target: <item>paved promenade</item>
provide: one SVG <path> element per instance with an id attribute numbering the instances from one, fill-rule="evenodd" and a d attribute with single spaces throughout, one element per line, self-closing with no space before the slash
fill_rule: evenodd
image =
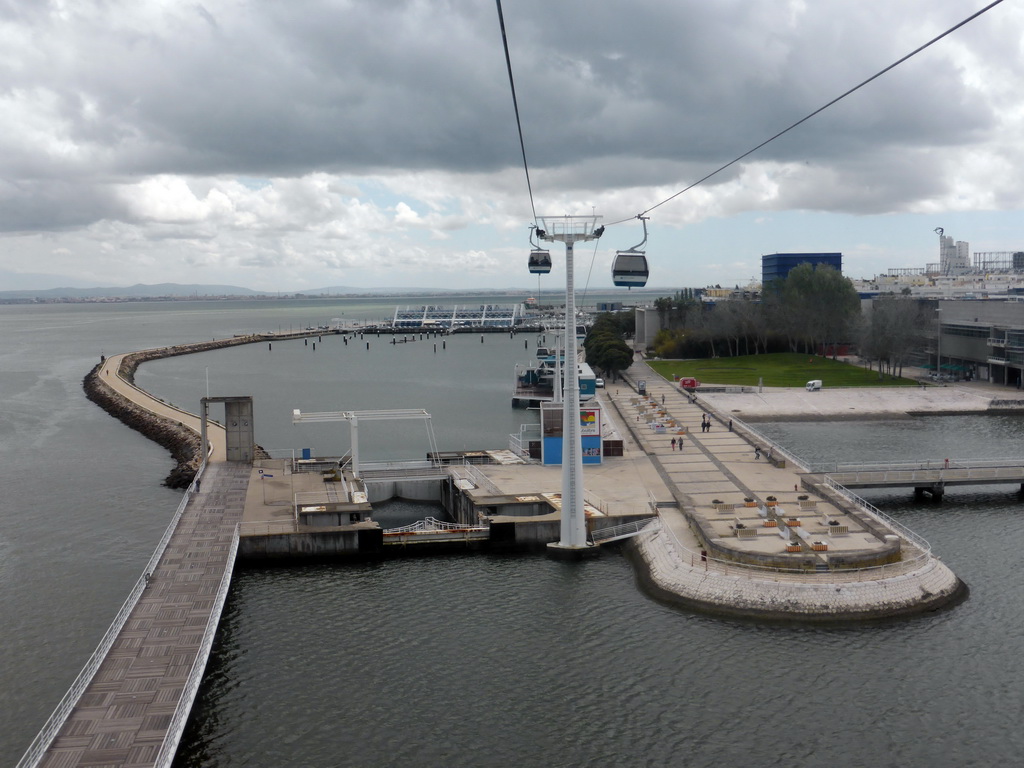
<path id="1" fill-rule="evenodd" d="M 664 509 L 661 515 L 664 530 L 636 537 L 637 549 L 646 566 L 645 582 L 661 596 L 692 606 L 739 614 L 819 620 L 861 618 L 911 613 L 946 603 L 965 593 L 965 586 L 912 535 L 902 542 L 905 561 L 877 568 L 817 573 L 802 573 L 755 569 L 701 557 L 701 545 L 682 511 Z M 687 509 L 705 516 L 715 528 L 716 535 L 740 550 L 763 551 L 761 541 L 777 547 L 774 537 L 754 537 L 752 544 L 734 538 L 733 524 L 740 515 L 751 515 L 747 526 L 763 524 L 757 513 L 743 506 L 746 497 L 762 501 L 774 496 L 780 508 L 799 511 L 803 470 L 789 462 L 781 468 L 766 460 L 767 444 L 758 458 L 750 441 L 729 424 L 729 411 L 716 413 L 657 375 L 644 362 L 636 362 L 625 374 L 629 381 L 645 380 L 650 400 L 660 407 L 656 422 L 673 425 L 663 431 L 652 429 L 638 409 L 636 392 L 631 386 L 611 384 L 605 395 L 624 421 L 632 416 L 635 436 L 675 498 Z M 803 524 L 813 521 L 825 539 L 829 531 L 825 518 L 848 523 L 844 510 L 820 499 Z M 877 537 L 864 533 L 830 539 L 830 549 L 867 551 L 884 545 Z M 715 519 L 712 511 L 716 501 L 738 506 Z M 702 430 L 701 422 L 710 417 L 711 429 Z"/>
<path id="2" fill-rule="evenodd" d="M 708 405 L 745 421 L 807 421 L 882 418 L 903 418 L 915 414 L 978 414 L 996 410 L 1020 409 L 1024 413 L 1024 393 L 1015 389 L 979 381 L 909 387 L 863 387 L 829 388 L 826 381 L 823 390 L 809 392 L 802 388 L 762 388 L 760 392 L 710 393 L 701 396 Z M 907 377 L 925 379 L 927 373 L 919 368 L 904 372 Z M 648 369 L 650 379 L 658 375 Z"/>
<path id="3" fill-rule="evenodd" d="M 119 368 L 126 354 L 117 354 L 104 359 L 100 372 L 100 378 L 117 392 L 140 407 L 160 417 L 180 423 L 197 434 L 201 433 L 201 421 L 199 416 L 170 405 L 154 397 L 144 390 L 126 381 L 118 375 Z M 208 425 L 207 437 L 212 448 L 210 461 L 217 462 L 226 461 L 226 435 L 223 426 L 211 421 Z"/>
<path id="4" fill-rule="evenodd" d="M 798 507 L 798 496 L 805 493 L 800 487 L 802 470 L 789 464 L 784 468 L 775 467 L 766 459 L 770 445 L 758 443 L 762 450 L 761 457 L 756 458 L 754 445 L 737 431 L 730 429 L 728 415 L 718 415 L 698 401 L 692 402 L 687 393 L 658 376 L 644 363 L 638 362 L 625 372 L 629 381 L 645 380 L 648 393 L 654 402 L 662 406 L 668 418 L 678 425 L 678 429 L 668 429 L 662 433 L 652 431 L 637 414 L 632 402 L 637 397 L 634 389 L 627 384 L 611 385 L 607 391 L 608 397 L 625 420 L 631 416 L 643 448 L 659 465 L 662 476 L 678 498 L 693 507 L 710 507 L 714 499 L 742 505 L 744 498 L 763 499 L 774 495 L 782 506 Z M 702 432 L 701 423 L 706 414 L 711 417 L 711 429 Z M 671 447 L 675 438 L 676 448 Z"/>

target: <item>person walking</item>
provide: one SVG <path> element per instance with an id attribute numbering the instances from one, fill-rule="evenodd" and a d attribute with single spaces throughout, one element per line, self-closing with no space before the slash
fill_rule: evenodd
<path id="1" fill-rule="evenodd" d="M 675 452 L 676 443 L 676 439 L 672 437 L 671 444 L 671 450 Z"/>

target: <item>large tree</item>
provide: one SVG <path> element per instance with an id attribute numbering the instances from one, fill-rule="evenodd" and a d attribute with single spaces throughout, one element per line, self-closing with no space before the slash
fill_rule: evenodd
<path id="1" fill-rule="evenodd" d="M 877 360 L 880 379 L 887 368 L 891 375 L 901 376 L 903 366 L 911 354 L 922 346 L 922 339 L 929 321 L 926 313 L 917 301 L 909 298 L 892 296 L 875 300 L 868 315 L 861 324 L 860 348 L 862 356 L 873 362 Z"/>
<path id="2" fill-rule="evenodd" d="M 592 327 L 584 342 L 587 362 L 597 371 L 603 372 L 606 377 L 613 380 L 632 363 L 633 352 L 625 340 L 624 319 L 610 314 L 600 316 Z"/>
<path id="3" fill-rule="evenodd" d="M 860 299 L 851 281 L 829 265 L 804 263 L 792 269 L 782 284 L 779 305 L 782 310 L 787 335 L 805 342 L 809 352 L 832 343 L 835 357 L 835 344 L 850 340 L 854 332 L 854 322 L 860 311 Z"/>

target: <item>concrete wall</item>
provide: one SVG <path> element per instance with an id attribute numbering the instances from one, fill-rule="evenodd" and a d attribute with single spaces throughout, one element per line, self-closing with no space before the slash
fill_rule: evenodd
<path id="1" fill-rule="evenodd" d="M 409 481 L 364 481 L 370 503 L 377 503 L 395 498 L 405 499 L 415 501 L 429 501 L 438 502 L 442 500 L 441 485 L 446 481 L 436 480 L 413 480 Z"/>
<path id="2" fill-rule="evenodd" d="M 240 539 L 238 554 L 239 559 L 256 561 L 366 556 L 377 555 L 383 548 L 382 530 L 377 529 L 354 529 L 314 532 L 245 536 Z"/>
<path id="3" fill-rule="evenodd" d="M 691 567 L 674 554 L 670 538 L 663 531 L 650 534 L 642 534 L 633 541 L 630 551 L 635 554 L 640 582 L 659 598 L 695 609 L 718 614 L 810 621 L 858 620 L 902 615 L 931 611 L 956 602 L 967 595 L 967 588 L 945 565 L 931 558 L 914 572 L 887 578 L 856 582 L 835 582 L 832 574 L 822 582 L 809 575 L 805 581 L 775 581 L 705 570 L 700 567 Z"/>

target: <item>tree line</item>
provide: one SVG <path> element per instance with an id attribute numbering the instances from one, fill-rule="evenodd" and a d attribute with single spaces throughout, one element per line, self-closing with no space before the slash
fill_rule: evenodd
<path id="1" fill-rule="evenodd" d="M 874 300 L 870 313 L 862 313 L 860 299 L 851 281 L 831 266 L 805 263 L 793 268 L 785 279 L 763 286 L 760 300 L 737 298 L 710 304 L 683 292 L 657 299 L 655 303 L 661 326 L 650 351 L 658 357 L 676 359 L 736 356 L 787 351 L 836 356 L 840 348 L 855 346 L 872 367 L 877 363 L 880 375 L 887 373 L 898 375 L 911 356 L 922 349 L 930 315 L 928 308 L 909 296 L 897 295 Z"/>

